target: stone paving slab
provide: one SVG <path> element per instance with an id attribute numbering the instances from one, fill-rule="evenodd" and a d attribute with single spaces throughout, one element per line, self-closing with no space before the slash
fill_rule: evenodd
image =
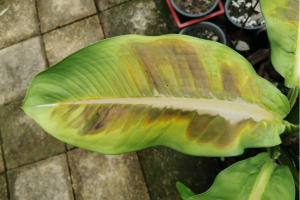
<path id="1" fill-rule="evenodd" d="M 99 11 L 103 11 L 113 7 L 120 4 L 131 0 L 95 0 L 97 6 Z"/>
<path id="2" fill-rule="evenodd" d="M 179 32 L 173 17 L 165 0 L 136 0 L 121 4 L 121 5 L 105 11 L 99 14 L 102 27 L 104 31 L 106 38 L 121 35 L 128 34 L 151 35 L 160 35 Z"/>
<path id="3" fill-rule="evenodd" d="M 97 12 L 94 1 L 92 0 L 37 0 L 37 5 L 38 11 L 41 27 L 41 31 L 44 33 L 75 21 L 94 14 Z"/>
<path id="4" fill-rule="evenodd" d="M 64 200 L 74 200 L 73 196 L 67 162 L 66 154 L 61 154 L 36 163 L 31 164 L 12 170 L 8 171 L 8 176 L 10 196 L 12 200 Z"/>
<path id="5" fill-rule="evenodd" d="M 41 38 L 42 37 L 38 36 L 19 43 L 1 50 L 0 51 L 0 101 L 0 106 L 16 99 L 19 99 L 24 97 L 29 86 L 35 75 L 47 68 L 44 49 Z"/>
<path id="6" fill-rule="evenodd" d="M 1 174 L 3 175 L 0 175 L 0 200 L 8 200 L 7 195 L 7 185 L 5 177 L 5 174 Z"/>
<path id="7" fill-rule="evenodd" d="M 50 66 L 52 66 L 66 57 L 72 53 L 77 51 L 84 47 L 85 47 L 100 40 L 104 39 L 103 33 L 98 16 L 94 16 L 89 18 L 72 24 L 62 28 L 58 29 L 46 34 L 43 36 L 45 44 L 46 50 L 47 55 Z"/>
<path id="8" fill-rule="evenodd" d="M 0 107 L 0 131 L 2 136 L 3 142 L 3 146 L 7 169 L 11 169 L 22 165 L 36 161 L 61 153 L 65 151 L 65 144 L 43 131 L 41 127 L 32 119 L 27 115 L 24 112 L 20 107 L 23 101 L 18 101 L 3 107 Z"/>
<path id="9" fill-rule="evenodd" d="M 93 152 L 78 148 L 68 152 L 68 156 L 73 184 L 73 187 L 75 192 L 76 200 L 95 200 L 93 199 L 110 200 L 150 200 L 136 152 L 128 153 L 120 155 L 105 155 Z"/>
<path id="10" fill-rule="evenodd" d="M 8 7 L 10 9 L 4 13 L 0 18 L 0 49 L 10 46 L 14 44 L 23 40 L 28 39 L 31 37 L 39 34 L 39 28 L 37 15 L 35 3 L 35 0 L 2 0 L 0 3 L 0 12 Z"/>
<path id="11" fill-rule="evenodd" d="M 4 172 L 5 170 L 3 159 L 2 148 L 0 148 L 0 173 Z"/>
<path id="12" fill-rule="evenodd" d="M 218 172 L 219 166 L 215 158 L 200 157 L 192 156 L 187 155 L 176 151 L 166 147 L 159 146 L 155 147 L 152 147 L 138 152 L 142 168 L 144 172 L 146 181 L 148 186 L 150 195 L 152 200 L 178 200 L 182 200 L 176 188 L 176 182 L 179 181 L 184 184 L 188 187 L 196 194 L 202 193 L 208 189 L 212 184 Z"/>

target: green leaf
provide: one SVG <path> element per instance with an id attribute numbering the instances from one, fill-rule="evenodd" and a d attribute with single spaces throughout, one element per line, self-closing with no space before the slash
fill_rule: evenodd
<path id="1" fill-rule="evenodd" d="M 183 184 L 179 182 L 176 182 L 176 185 L 177 189 L 181 196 L 183 200 L 184 200 L 190 197 L 195 195 L 192 191 Z"/>
<path id="2" fill-rule="evenodd" d="M 204 193 L 188 198 L 188 200 L 294 200 L 295 196 L 295 189 L 292 175 L 288 167 L 278 165 L 270 158 L 268 153 L 261 153 L 261 154 L 243 161 L 237 162 L 221 172 L 216 178 L 211 188 Z"/>
<path id="3" fill-rule="evenodd" d="M 280 151 L 280 155 L 278 159 L 278 160 L 280 163 L 281 164 L 287 166 L 290 170 L 294 180 L 294 182 L 298 189 L 299 189 L 299 173 L 297 169 L 296 169 L 294 165 L 285 154 L 283 151 Z"/>
<path id="4" fill-rule="evenodd" d="M 268 37 L 271 45 L 271 59 L 272 63 L 275 68 L 285 79 L 285 85 L 290 88 L 294 87 L 299 86 L 299 62 L 300 64 L 299 55 L 300 55 L 299 48 L 300 37 L 299 36 L 300 33 L 299 28 L 299 0 L 260 0 L 260 4 L 263 15 L 266 21 L 266 25 Z"/>
<path id="5" fill-rule="evenodd" d="M 291 123 L 295 124 L 299 124 L 299 95 L 298 97 L 295 104 L 290 112 L 286 117 L 285 120 L 289 121 Z"/>
<path id="6" fill-rule="evenodd" d="M 127 35 L 104 40 L 89 46 L 71 55 L 59 63 L 36 76 L 32 82 L 28 91 L 22 107 L 26 113 L 30 116 L 44 129 L 56 138 L 72 145 L 105 154 L 118 154 L 138 150 L 157 145 L 164 145 L 184 153 L 192 155 L 215 156 L 230 156 L 242 154 L 245 148 L 254 147 L 270 147 L 281 143 L 279 135 L 284 130 L 283 119 L 289 111 L 289 104 L 287 98 L 272 84 L 258 76 L 246 59 L 228 47 L 214 42 L 181 35 L 170 35 L 154 37 L 133 35 Z"/>

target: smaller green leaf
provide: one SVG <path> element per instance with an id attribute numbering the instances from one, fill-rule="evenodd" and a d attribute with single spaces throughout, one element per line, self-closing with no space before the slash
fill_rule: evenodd
<path id="1" fill-rule="evenodd" d="M 285 119 L 287 121 L 294 124 L 299 124 L 299 97 L 298 97 L 295 104 L 290 112 Z"/>
<path id="2" fill-rule="evenodd" d="M 283 151 L 280 151 L 281 154 L 280 155 L 278 159 L 278 160 L 280 163 L 280 164 L 288 166 L 290 170 L 292 173 L 295 184 L 299 190 L 299 173 L 296 168 L 295 168 L 293 164 L 288 158 Z"/>
<path id="3" fill-rule="evenodd" d="M 183 184 L 179 182 L 176 182 L 176 186 L 178 191 L 182 198 L 184 200 L 195 195 L 190 189 Z"/>
<path id="4" fill-rule="evenodd" d="M 256 156 L 236 163 L 221 172 L 216 178 L 211 188 L 204 193 L 189 198 L 186 200 L 257 200 L 295 200 L 295 190 L 293 177 L 288 167 L 277 165 L 273 159 L 270 159 L 268 153 L 261 153 Z"/>

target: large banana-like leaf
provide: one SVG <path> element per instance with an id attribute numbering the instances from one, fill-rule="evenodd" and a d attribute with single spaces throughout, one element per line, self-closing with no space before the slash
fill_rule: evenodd
<path id="1" fill-rule="evenodd" d="M 152 37 L 133 35 L 127 35 L 104 40 L 87 47 L 71 55 L 51 68 L 37 75 L 31 84 L 22 107 L 25 111 L 29 115 L 49 133 L 60 140 L 79 147 L 106 154 L 118 154 L 142 149 L 156 145 L 164 145 L 185 153 L 193 155 L 218 156 L 229 156 L 242 154 L 244 148 L 251 147 L 273 146 L 281 143 L 279 135 L 283 130 L 282 120 L 289 111 L 289 105 L 285 96 L 271 84 L 257 75 L 247 60 L 226 46 L 213 42 L 180 35 L 171 35 Z"/>
<path id="2" fill-rule="evenodd" d="M 285 78 L 285 85 L 290 88 L 292 87 L 299 86 L 299 70 L 300 62 L 299 58 L 300 54 L 299 50 L 300 46 L 299 15 L 299 0 L 260 0 L 261 9 L 263 14 L 266 21 L 267 32 L 268 36 L 271 46 L 271 59 L 272 63 L 277 71 Z"/>
<path id="3" fill-rule="evenodd" d="M 187 200 L 295 200 L 295 189 L 292 175 L 288 167 L 278 165 L 270 158 L 268 153 L 262 153 L 254 157 L 234 164 L 221 172 L 216 178 L 211 188 L 205 193 L 188 198 Z"/>

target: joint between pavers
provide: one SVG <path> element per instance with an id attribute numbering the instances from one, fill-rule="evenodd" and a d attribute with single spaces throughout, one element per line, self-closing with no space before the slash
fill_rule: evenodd
<path id="1" fill-rule="evenodd" d="M 4 167 L 4 171 L 6 183 L 7 197 L 9 200 L 10 198 L 9 186 L 8 177 L 6 163 L 4 152 L 3 143 L 2 134 L 0 131 L 0 142 L 1 150 L 2 156 L 1 154 L 2 158 Z"/>
<path id="2" fill-rule="evenodd" d="M 19 41 L 8 46 L 6 46 L 2 48 L 0 48 L 0 51 L 4 49 L 8 48 L 15 45 L 28 40 L 37 36 L 40 36 L 42 34 L 36 34 L 32 35 L 29 37 Z"/>
<path id="3" fill-rule="evenodd" d="M 19 166 L 8 169 L 7 171 L 9 171 L 22 167 L 33 164 L 38 162 L 43 161 L 52 157 L 64 154 L 66 152 L 55 154 L 49 157 L 48 157 L 38 160 L 24 164 L 19 165 Z"/>
<path id="4" fill-rule="evenodd" d="M 140 159 L 139 152 L 137 151 L 136 153 L 137 155 L 141 170 L 143 174 L 144 180 L 145 183 L 148 191 L 148 194 L 151 200 L 154 200 L 151 196 L 148 184 L 146 178 L 145 172 L 142 166 Z"/>
<path id="5" fill-rule="evenodd" d="M 103 35 L 105 39 L 107 38 L 105 34 L 105 32 L 101 23 L 101 20 L 99 15 L 98 13 L 98 17 L 102 31 Z"/>
<path id="6" fill-rule="evenodd" d="M 70 167 L 68 153 L 67 154 L 68 150 L 67 150 L 66 154 L 65 152 L 67 158 L 67 162 L 68 170 L 70 178 L 71 186 L 72 187 L 73 199 L 76 200 L 76 196 L 75 191 L 73 187 L 73 181 L 71 173 L 71 168 Z M 67 145 L 66 143 L 66 147 L 67 149 Z"/>
<path id="7" fill-rule="evenodd" d="M 98 8 L 96 4 L 96 8 L 99 13 L 99 14 L 105 11 L 106 11 L 110 10 L 114 8 L 122 5 L 130 2 L 134 0 L 130 0 L 123 2 L 119 4 L 113 6 L 101 11 L 98 11 Z"/>
<path id="8" fill-rule="evenodd" d="M 51 67 L 50 66 L 50 64 L 47 56 L 46 49 L 44 41 L 43 34 L 41 30 L 41 25 L 40 21 L 39 16 L 37 5 L 37 0 L 35 0 L 35 6 L 37 14 L 37 18 L 39 26 L 39 31 L 42 38 L 41 42 L 42 40 L 42 43 L 43 49 L 46 60 L 47 68 Z"/>
<path id="9" fill-rule="evenodd" d="M 82 21 L 86 19 L 88 19 L 95 16 L 99 14 L 98 11 L 97 13 L 87 16 L 83 18 L 79 19 L 67 24 L 60 26 L 59 26 L 54 29 L 52 29 L 46 32 L 40 34 L 43 35 L 51 32 L 62 28 L 73 24 L 77 22 Z"/>

